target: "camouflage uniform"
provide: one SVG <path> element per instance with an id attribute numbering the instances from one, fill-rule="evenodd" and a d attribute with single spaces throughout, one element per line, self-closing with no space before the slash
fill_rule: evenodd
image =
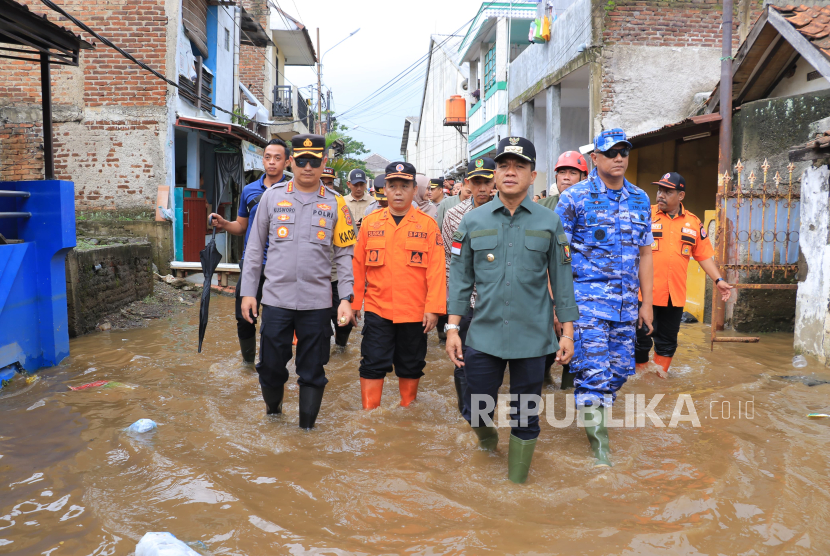
<path id="1" fill-rule="evenodd" d="M 634 347 L 638 314 L 639 266 L 639 247 L 652 244 L 650 204 L 647 193 L 626 180 L 622 189 L 616 191 L 606 188 L 594 169 L 585 180 L 562 192 L 555 212 L 559 215 L 571 245 L 575 295 L 581 316 L 574 324 L 574 354 L 570 371 L 577 374 L 574 381 L 577 406 L 604 405 L 604 396 L 608 395 L 613 403 L 617 392 L 634 371 Z"/>

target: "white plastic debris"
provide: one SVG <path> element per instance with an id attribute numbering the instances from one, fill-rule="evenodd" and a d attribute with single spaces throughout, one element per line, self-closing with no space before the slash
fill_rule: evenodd
<path id="1" fill-rule="evenodd" d="M 798 355 L 794 357 L 793 356 L 792 363 L 793 367 L 796 368 L 802 368 L 807 367 L 808 363 L 806 359 L 803 355 Z"/>
<path id="2" fill-rule="evenodd" d="M 153 420 L 149 419 L 142 418 L 137 421 L 131 425 L 126 429 L 128 432 L 139 433 L 144 433 L 149 432 L 156 429 L 157 425 Z"/>
<path id="3" fill-rule="evenodd" d="M 136 547 L 135 556 L 201 556 L 196 552 L 169 532 L 148 532 L 142 538 Z"/>

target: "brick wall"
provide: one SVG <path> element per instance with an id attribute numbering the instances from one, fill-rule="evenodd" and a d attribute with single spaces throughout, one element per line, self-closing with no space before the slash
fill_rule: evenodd
<path id="1" fill-rule="evenodd" d="M 152 249 L 149 243 L 134 243 L 126 245 L 115 245 L 80 251 L 76 249 L 70 251 L 65 260 L 66 274 L 69 333 L 70 337 L 75 337 L 86 333 L 94 329 L 102 317 L 136 300 L 140 300 L 153 293 L 152 256 Z"/>
<path id="2" fill-rule="evenodd" d="M 275 71 L 265 58 L 266 52 L 265 48 L 254 47 L 240 44 L 239 75 L 240 82 L 246 87 L 262 102 L 267 105 L 266 100 L 267 96 L 263 88 L 268 71 Z M 265 0 L 243 0 L 242 5 L 255 21 L 259 22 L 264 29 L 268 30 L 268 7 Z"/>
<path id="3" fill-rule="evenodd" d="M 13 123 L 9 122 L 0 125 L 0 181 L 12 181 L 35 180 L 43 179 L 44 174 L 43 170 L 42 129 L 41 123 Z"/>
<path id="4" fill-rule="evenodd" d="M 81 68 L 52 66 L 52 100 L 54 113 L 55 171 L 57 178 L 76 182 L 76 208 L 122 208 L 154 205 L 158 186 L 164 184 L 166 171 L 162 144 L 167 133 L 167 85 L 35 0 L 21 0 L 35 13 L 44 13 L 52 21 L 71 30 L 95 46 L 95 50 L 81 50 Z M 4 60 L 0 67 L 0 172 L 2 179 L 43 179 L 42 122 L 39 66 L 25 62 Z M 168 20 L 164 0 L 135 0 L 116 2 L 101 0 L 64 0 L 60 5 L 102 35 L 160 72 L 166 74 Z"/>

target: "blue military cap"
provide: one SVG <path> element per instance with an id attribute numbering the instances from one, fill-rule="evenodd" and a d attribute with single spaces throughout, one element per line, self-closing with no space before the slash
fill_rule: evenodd
<path id="1" fill-rule="evenodd" d="M 600 152 L 604 152 L 618 144 L 621 143 L 625 144 L 628 148 L 632 148 L 631 144 L 627 139 L 626 133 L 620 128 L 614 128 L 600 133 L 594 140 L 594 150 Z"/>

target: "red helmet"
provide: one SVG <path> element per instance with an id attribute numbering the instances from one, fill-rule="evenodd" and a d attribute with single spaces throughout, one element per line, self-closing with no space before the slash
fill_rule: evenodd
<path id="1" fill-rule="evenodd" d="M 585 158 L 578 151 L 567 151 L 561 154 L 553 171 L 557 171 L 561 168 L 568 167 L 577 169 L 587 174 L 588 172 L 587 164 Z"/>

